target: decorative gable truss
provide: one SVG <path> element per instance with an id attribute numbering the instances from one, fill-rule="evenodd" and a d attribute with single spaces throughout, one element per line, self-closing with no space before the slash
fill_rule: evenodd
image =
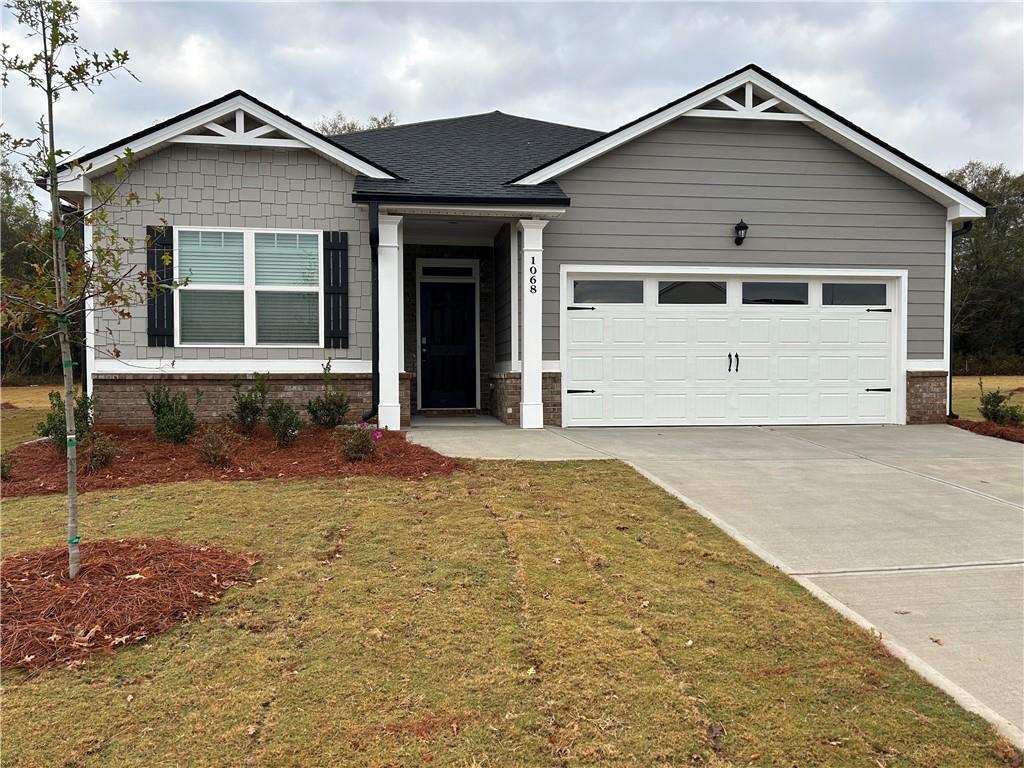
<path id="1" fill-rule="evenodd" d="M 76 163 L 67 163 L 58 176 L 61 194 L 72 199 L 89 193 L 88 177 L 106 172 L 129 148 L 138 158 L 172 144 L 185 144 L 247 148 L 300 149 L 311 151 L 342 166 L 352 173 L 378 179 L 397 178 L 383 167 L 343 149 L 320 134 L 243 92 L 236 91 L 150 128 L 78 158 Z"/>
<path id="2" fill-rule="evenodd" d="M 809 122 L 811 118 L 783 101 L 761 89 L 749 80 L 739 87 L 725 94 L 719 95 L 687 111 L 685 115 L 696 117 L 727 118 Z"/>
<path id="3" fill-rule="evenodd" d="M 251 148 L 271 148 L 306 149 L 310 147 L 307 143 L 252 115 L 244 109 L 240 108 L 218 119 L 207 122 L 187 132 L 170 138 L 169 143 L 181 143 Z"/>

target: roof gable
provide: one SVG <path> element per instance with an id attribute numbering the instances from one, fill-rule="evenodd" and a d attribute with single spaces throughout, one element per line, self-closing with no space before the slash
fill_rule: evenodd
<path id="1" fill-rule="evenodd" d="M 73 191 L 76 184 L 81 184 L 83 175 L 92 175 L 108 169 L 129 149 L 136 155 L 144 155 L 171 144 L 179 143 L 242 148 L 299 149 L 310 150 L 348 169 L 354 174 L 383 179 L 399 178 L 382 165 L 339 146 L 321 134 L 240 90 L 236 90 L 219 98 L 62 164 L 60 171 L 60 185 L 63 190 Z"/>
<path id="2" fill-rule="evenodd" d="M 514 185 L 532 185 L 548 182 L 584 163 L 682 116 L 787 121 L 802 122 L 864 159 L 948 208 L 950 219 L 985 217 L 987 203 L 970 192 L 794 89 L 758 66 L 751 64 L 691 93 L 512 179 Z"/>

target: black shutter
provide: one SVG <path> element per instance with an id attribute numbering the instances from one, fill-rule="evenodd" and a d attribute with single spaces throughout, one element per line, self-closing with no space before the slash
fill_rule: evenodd
<path id="1" fill-rule="evenodd" d="M 147 323 L 148 347 L 174 347 L 174 303 L 173 290 L 169 289 L 152 290 L 154 273 L 156 285 L 169 285 L 173 283 L 173 227 L 148 225 L 147 230 L 147 242 L 146 246 L 148 279 L 147 284 Z"/>
<path id="2" fill-rule="evenodd" d="M 324 282 L 323 310 L 324 320 L 324 344 L 326 348 L 349 348 L 349 292 L 347 232 L 337 231 L 323 231 L 323 260 Z"/>

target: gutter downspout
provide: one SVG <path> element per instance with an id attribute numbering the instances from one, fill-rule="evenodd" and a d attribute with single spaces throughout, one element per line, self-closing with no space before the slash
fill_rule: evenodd
<path id="1" fill-rule="evenodd" d="M 952 299 L 953 293 L 953 283 L 955 270 L 951 268 L 950 273 L 950 314 L 948 319 L 949 329 L 949 370 L 948 374 L 949 380 L 947 390 L 947 418 L 954 419 L 959 418 L 953 409 L 953 388 L 952 384 L 953 372 L 953 303 Z M 968 220 L 958 229 L 952 231 L 950 240 L 954 240 L 958 237 L 969 234 L 973 228 L 973 220 Z"/>
<path id="2" fill-rule="evenodd" d="M 378 216 L 379 210 L 377 201 L 368 203 L 369 235 L 371 254 L 371 322 L 372 356 L 371 368 L 372 384 L 371 407 L 363 416 L 361 420 L 366 422 L 377 418 L 380 392 L 379 363 L 379 310 L 378 295 L 379 273 L 379 225 Z"/>

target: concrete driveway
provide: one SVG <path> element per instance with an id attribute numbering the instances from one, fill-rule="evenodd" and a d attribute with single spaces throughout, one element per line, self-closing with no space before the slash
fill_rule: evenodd
<path id="1" fill-rule="evenodd" d="M 411 438 L 450 453 L 496 458 L 620 458 L 703 513 L 766 560 L 772 562 L 854 620 L 878 629 L 891 648 L 922 674 L 954 695 L 963 705 L 987 717 L 1020 744 L 1024 733 L 1024 447 L 943 425 L 900 427 L 850 427 L 574 429 L 526 433 L 504 427 L 492 430 L 413 430 Z"/>

